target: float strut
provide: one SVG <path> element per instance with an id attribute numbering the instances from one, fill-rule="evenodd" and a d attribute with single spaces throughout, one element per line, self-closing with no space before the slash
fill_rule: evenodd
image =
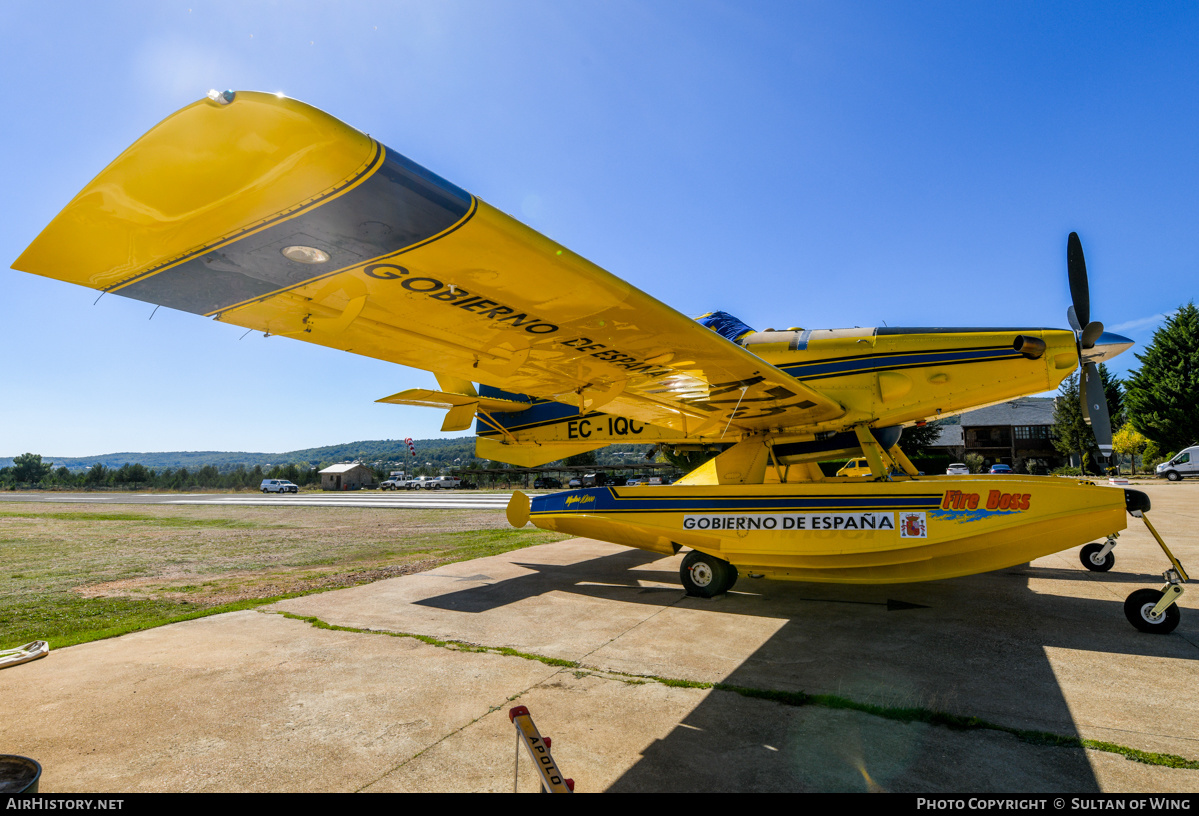
<path id="1" fill-rule="evenodd" d="M 1149 520 L 1146 513 L 1142 511 L 1136 511 L 1131 514 L 1140 517 L 1172 564 L 1173 570 L 1177 573 L 1176 578 L 1183 582 L 1189 581 L 1189 577 L 1186 571 L 1181 564 L 1173 555 L 1159 534 Z"/>
<path id="2" fill-rule="evenodd" d="M 1111 534 L 1107 537 L 1101 550 L 1094 554 L 1093 558 L 1097 561 L 1103 561 L 1112 550 L 1116 544 L 1119 533 L 1117 532 Z"/>
<path id="3" fill-rule="evenodd" d="M 1150 614 L 1154 616 L 1161 615 L 1167 608 L 1176 603 L 1184 591 L 1183 583 L 1189 581 L 1189 576 L 1181 564 L 1171 552 L 1148 518 L 1146 513 L 1142 511 L 1133 511 L 1132 515 L 1140 517 L 1172 564 L 1172 568 L 1165 571 L 1162 577 L 1167 581 L 1166 586 L 1162 590 L 1162 597 Z"/>

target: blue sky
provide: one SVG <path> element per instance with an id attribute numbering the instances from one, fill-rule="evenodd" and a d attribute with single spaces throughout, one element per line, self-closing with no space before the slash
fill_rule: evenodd
<path id="1" fill-rule="evenodd" d="M 722 308 L 757 326 L 1066 325 L 1065 236 L 1079 231 L 1091 274 L 1092 316 L 1144 345 L 1165 314 L 1196 296 L 1199 267 L 1199 6 L 1194 3 L 684 2 L 205 2 L 39 3 L 10 0 L 0 6 L 0 71 L 6 80 L 0 242 L 4 345 L 0 358 L 0 455 L 82 456 L 120 450 L 286 450 L 362 439 L 436 436 L 441 414 L 372 402 L 407 387 L 434 386 L 432 375 L 280 338 L 267 338 L 187 314 L 107 295 L 6 268 L 85 183 L 156 122 L 215 88 L 281 91 L 339 117 L 687 314 Z M 1138 365 L 1131 352 L 1114 361 L 1117 372 Z"/>

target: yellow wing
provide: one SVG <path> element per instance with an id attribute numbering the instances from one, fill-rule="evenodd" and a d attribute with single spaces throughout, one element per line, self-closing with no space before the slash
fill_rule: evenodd
<path id="1" fill-rule="evenodd" d="M 120 156 L 70 202 L 14 264 L 17 269 L 429 371 L 453 378 L 621 415 L 694 436 L 816 424 L 845 414 L 840 404 L 331 116 L 294 100 L 256 92 L 225 93 L 198 101 L 161 122 Z"/>

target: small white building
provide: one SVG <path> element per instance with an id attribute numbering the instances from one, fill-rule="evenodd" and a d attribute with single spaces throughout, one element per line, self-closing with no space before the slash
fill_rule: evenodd
<path id="1" fill-rule="evenodd" d="M 373 469 L 365 465 L 354 463 L 332 465 L 320 471 L 322 489 L 339 491 L 344 490 L 353 490 L 375 486 L 375 475 Z"/>

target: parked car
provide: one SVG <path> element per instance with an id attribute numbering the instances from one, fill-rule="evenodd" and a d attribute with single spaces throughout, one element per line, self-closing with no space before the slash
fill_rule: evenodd
<path id="1" fill-rule="evenodd" d="M 560 489 L 562 486 L 561 481 L 556 479 L 547 477 L 535 479 L 533 489 Z"/>
<path id="2" fill-rule="evenodd" d="M 963 463 L 951 463 L 946 470 L 946 475 L 969 475 L 970 473 L 969 467 Z"/>
<path id="3" fill-rule="evenodd" d="M 866 478 L 871 476 L 870 466 L 868 462 L 865 458 L 856 458 L 847 462 L 843 467 L 839 469 L 835 475 L 839 477 Z"/>
<path id="4" fill-rule="evenodd" d="M 1171 481 L 1178 481 L 1187 476 L 1199 476 L 1199 446 L 1192 446 L 1185 449 L 1168 461 L 1157 466 L 1156 471 L 1156 476 L 1166 478 Z"/>
<path id="5" fill-rule="evenodd" d="M 438 476 L 424 482 L 422 486 L 425 489 L 431 489 L 436 490 L 458 488 L 461 484 L 461 479 L 449 476 Z"/>
<path id="6" fill-rule="evenodd" d="M 260 483 L 260 488 L 263 493 L 298 493 L 298 486 L 288 480 L 270 479 L 265 479 Z"/>
<path id="7" fill-rule="evenodd" d="M 990 469 L 989 473 L 995 475 L 1012 475 L 1013 471 L 1011 467 L 1005 464 L 995 464 Z"/>
<path id="8" fill-rule="evenodd" d="M 625 481 L 625 486 L 642 486 L 647 484 L 647 481 L 645 477 L 630 477 Z"/>
<path id="9" fill-rule="evenodd" d="M 406 485 L 407 479 L 389 479 L 382 482 L 379 486 L 379 490 L 390 490 L 403 489 Z"/>
<path id="10" fill-rule="evenodd" d="M 583 484 L 581 478 L 576 477 L 569 480 L 568 485 L 569 488 L 581 488 Z"/>

